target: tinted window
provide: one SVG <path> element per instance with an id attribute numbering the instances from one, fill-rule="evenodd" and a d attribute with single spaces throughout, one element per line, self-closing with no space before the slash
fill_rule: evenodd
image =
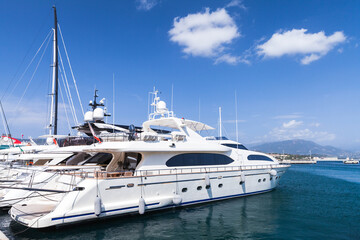
<path id="1" fill-rule="evenodd" d="M 262 155 L 250 155 L 246 158 L 249 160 L 253 160 L 264 161 L 273 161 L 272 159 L 266 156 Z"/>
<path id="2" fill-rule="evenodd" d="M 93 157 L 86 161 L 86 163 L 93 163 L 102 164 L 106 164 L 110 163 L 110 160 L 111 162 L 113 156 L 111 155 L 113 154 L 107 153 L 99 153 L 93 156 Z"/>
<path id="3" fill-rule="evenodd" d="M 222 145 L 232 148 L 239 149 L 248 150 L 244 145 L 240 144 L 222 144 Z"/>
<path id="4" fill-rule="evenodd" d="M 188 166 L 192 166 L 211 165 L 220 165 L 229 164 L 233 162 L 233 160 L 229 157 L 225 155 L 220 154 L 204 153 L 187 153 L 185 154 L 181 154 L 173 157 L 169 159 L 166 163 L 167 167 Z"/>

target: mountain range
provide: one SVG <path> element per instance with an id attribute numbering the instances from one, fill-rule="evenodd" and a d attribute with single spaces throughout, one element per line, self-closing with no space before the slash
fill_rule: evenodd
<path id="1" fill-rule="evenodd" d="M 290 140 L 274 142 L 265 143 L 249 147 L 249 149 L 262 152 L 271 153 L 285 153 L 290 154 L 309 155 L 311 150 L 311 154 L 315 155 L 328 156 L 346 156 L 354 154 L 350 151 L 345 150 L 331 146 L 323 146 L 311 141 L 297 139 L 295 140 Z"/>

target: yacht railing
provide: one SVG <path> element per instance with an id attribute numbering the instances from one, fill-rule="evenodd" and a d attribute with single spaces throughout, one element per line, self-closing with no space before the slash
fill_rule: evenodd
<path id="1" fill-rule="evenodd" d="M 137 177 L 154 176 L 163 175 L 186 174 L 206 173 L 223 172 L 238 171 L 253 170 L 257 170 L 261 169 L 268 170 L 286 167 L 288 167 L 291 165 L 281 164 L 272 165 L 260 165 L 238 166 L 214 167 L 183 168 L 161 169 L 142 170 L 128 171 L 115 171 L 111 172 L 107 171 L 101 171 L 100 172 L 98 168 L 91 171 L 88 168 L 87 171 L 82 170 L 70 171 L 64 171 L 59 173 L 65 174 L 74 175 L 78 177 L 85 178 L 92 178 L 105 179 L 112 178 L 133 177 Z"/>

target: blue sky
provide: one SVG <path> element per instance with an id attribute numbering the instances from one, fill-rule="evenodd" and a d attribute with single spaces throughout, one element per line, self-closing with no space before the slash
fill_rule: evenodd
<path id="1" fill-rule="evenodd" d="M 311 140 L 324 145 L 332 145 L 350 149 L 360 149 L 360 111 L 358 107 L 360 102 L 360 46 L 360 1 L 217 1 L 128 0 L 120 1 L 57 1 L 57 5 L 59 22 L 65 41 L 83 105 L 87 106 L 96 86 L 100 94 L 107 99 L 107 107 L 112 113 L 113 91 L 113 74 L 115 74 L 115 122 L 125 124 L 141 124 L 147 117 L 148 92 L 155 86 L 162 92 L 161 97 L 170 106 L 172 84 L 174 88 L 174 112 L 178 116 L 201 121 L 216 127 L 218 119 L 218 107 L 222 107 L 225 135 L 235 140 L 235 91 L 237 92 L 239 141 L 248 144 L 297 138 Z M 55 1 L 0 0 L 0 93 L 13 135 L 36 136 L 46 133 L 47 116 L 51 58 L 50 43 L 25 95 L 24 91 L 33 73 L 42 51 L 37 57 L 20 80 L 22 74 L 53 25 L 52 5 Z M 60 133 L 69 133 L 64 107 L 69 110 L 69 104 L 60 99 Z M 72 84 L 71 89 L 78 119 L 82 120 L 81 111 Z"/>

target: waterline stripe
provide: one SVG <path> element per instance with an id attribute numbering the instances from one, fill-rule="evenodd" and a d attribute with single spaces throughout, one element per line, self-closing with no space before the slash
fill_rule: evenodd
<path id="1" fill-rule="evenodd" d="M 220 197 L 212 198 L 205 199 L 192 201 L 186 202 L 179 204 L 182 206 L 186 205 L 199 203 L 213 201 L 224 199 L 250 195 L 263 193 L 268 192 L 274 189 L 275 188 L 270 188 L 270 189 L 259 191 L 252 192 L 248 193 L 239 194 L 224 196 Z M 85 216 L 91 215 L 95 214 L 95 212 L 91 212 L 93 213 L 90 213 L 75 215 L 60 217 L 50 219 L 53 221 L 58 220 L 71 218 Z M 138 206 L 132 206 L 130 207 L 122 208 L 104 211 L 100 213 L 104 213 L 118 211 L 131 209 L 138 208 Z M 150 210 L 155 210 L 172 207 L 177 205 L 173 205 L 164 207 L 160 208 L 152 209 Z M 146 206 L 151 206 L 161 204 L 159 203 L 154 203 L 150 204 L 146 204 Z"/>
<path id="2" fill-rule="evenodd" d="M 51 220 L 54 221 L 58 220 L 71 218 L 85 216 L 92 215 L 96 213 L 94 212 L 90 212 L 92 213 L 87 213 L 83 214 L 73 215 L 61 217 L 52 218 Z M 129 207 L 123 208 L 109 210 L 105 211 L 100 212 L 103 213 L 118 211 L 131 209 L 136 208 L 138 208 L 138 206 L 133 206 Z M 146 204 L 146 206 L 150 206 L 157 205 L 160 203 L 158 202 L 159 203 Z"/>

